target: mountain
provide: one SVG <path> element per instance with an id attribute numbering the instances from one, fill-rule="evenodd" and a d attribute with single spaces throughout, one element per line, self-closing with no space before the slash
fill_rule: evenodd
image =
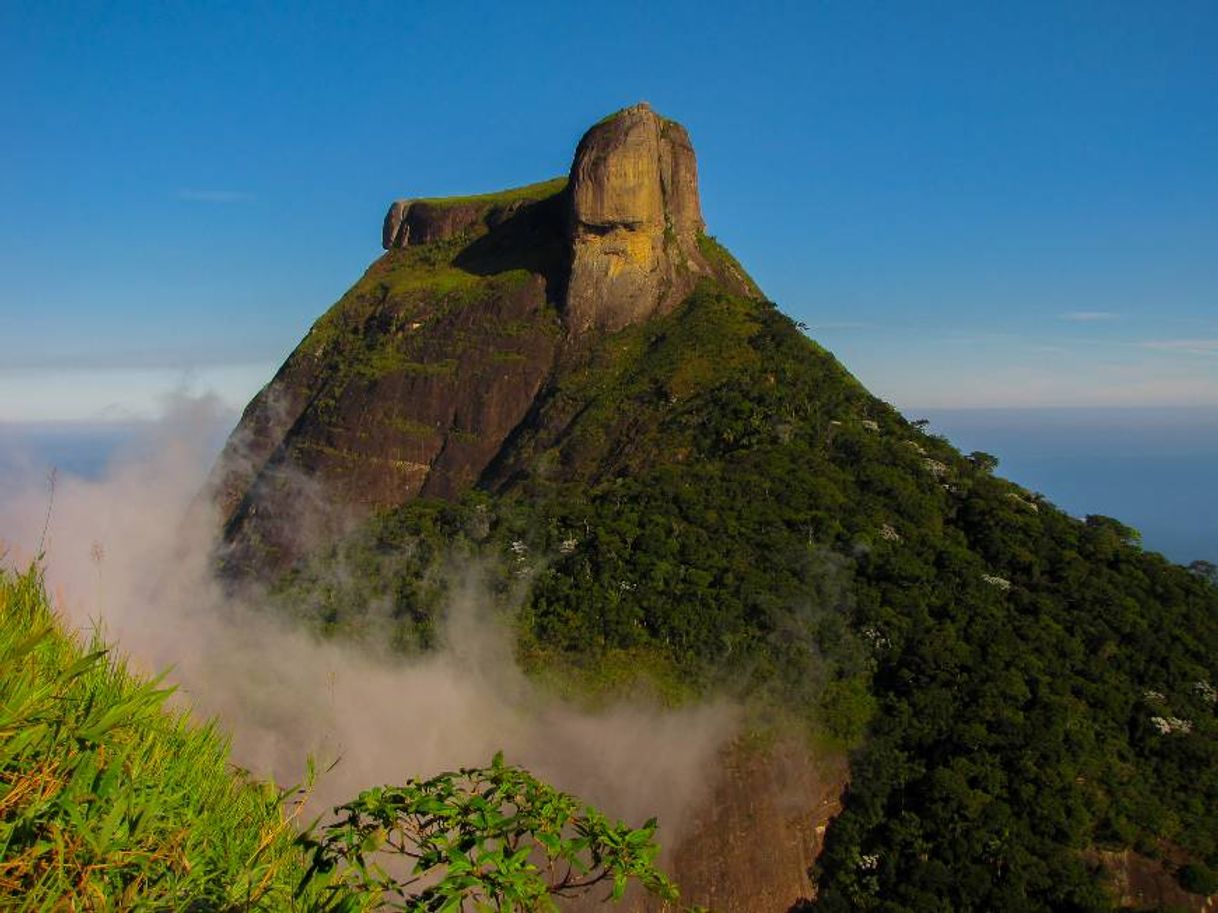
<path id="1" fill-rule="evenodd" d="M 260 542 L 256 565 L 264 567 L 270 553 L 291 555 L 299 503 L 282 480 L 302 476 L 321 482 L 329 497 L 346 506 L 386 507 L 422 496 L 453 497 L 478 483 L 571 361 L 602 335 L 673 311 L 702 281 L 737 294 L 760 297 L 755 287 L 724 251 L 703 234 L 694 155 L 685 130 L 641 104 L 606 119 L 588 132 L 577 151 L 569 180 L 557 179 L 496 194 L 450 199 L 401 200 L 391 205 L 382 230 L 387 254 L 322 318 L 246 412 L 222 463 L 221 489 L 229 542 Z"/>
<path id="2" fill-rule="evenodd" d="M 578 145 L 569 177 L 495 194 L 394 202 L 382 227 L 386 253 L 314 327 L 244 414 L 213 476 L 224 519 L 223 569 L 234 585 L 263 585 L 273 600 L 335 636 L 369 626 L 369 605 L 388 606 L 392 643 L 408 654 L 434 645 L 452 556 L 493 559 L 495 596 L 514 614 L 518 658 L 534 676 L 589 699 L 626 690 L 677 703 L 727 691 L 748 707 L 749 732 L 725 758 L 716 793 L 674 856 L 687 899 L 726 910 L 816 909 L 887 911 L 1201 909 L 1218 877 L 1218 590 L 1212 581 L 1140 549 L 1136 531 L 1107 516 L 1070 517 L 1042 498 L 994 475 L 996 460 L 981 452 L 965 455 L 875 397 L 774 305 L 702 225 L 693 146 L 682 127 L 639 104 L 594 124 Z"/>

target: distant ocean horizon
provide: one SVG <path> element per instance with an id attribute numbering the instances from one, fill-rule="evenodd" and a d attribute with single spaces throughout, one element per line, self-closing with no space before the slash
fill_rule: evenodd
<path id="1" fill-rule="evenodd" d="M 1197 407 L 1017 408 L 904 410 L 909 419 L 929 418 L 928 432 L 943 435 L 965 453 L 979 449 L 1000 458 L 996 473 L 1040 494 L 1071 515 L 1102 514 L 1116 518 L 1140 531 L 1143 546 L 1183 565 L 1200 558 L 1218 563 L 1218 406 Z"/>
<path id="2" fill-rule="evenodd" d="M 1112 516 L 1141 531 L 1143 546 L 1183 565 L 1200 558 L 1218 563 L 1218 407 L 1113 408 L 913 408 L 902 411 L 909 419 L 928 418 L 928 432 L 944 436 L 965 453 L 982 450 L 999 458 L 996 473 L 1040 494 L 1072 515 L 1101 514 Z M 8 487 L 44 477 L 51 470 L 88 479 L 101 479 L 111 465 L 152 445 L 154 422 L 82 423 L 0 423 L 0 499 Z M 232 422 L 225 422 L 207 436 L 207 446 L 218 454 Z"/>

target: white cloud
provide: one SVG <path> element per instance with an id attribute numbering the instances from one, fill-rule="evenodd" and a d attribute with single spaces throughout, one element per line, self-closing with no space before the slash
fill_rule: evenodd
<path id="1" fill-rule="evenodd" d="M 1189 339 L 1162 340 L 1150 340 L 1142 343 L 1143 347 L 1160 351 L 1177 352 L 1205 355 L 1218 355 L 1218 339 L 1212 338 L 1197 338 Z"/>

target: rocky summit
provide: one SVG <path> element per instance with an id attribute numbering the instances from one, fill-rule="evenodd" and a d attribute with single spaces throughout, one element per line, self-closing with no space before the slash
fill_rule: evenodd
<path id="1" fill-rule="evenodd" d="M 703 230 L 694 151 L 684 127 L 656 115 L 646 104 L 639 104 L 591 128 L 578 145 L 570 177 L 570 216 L 571 270 L 565 297 L 564 319 L 570 331 L 615 330 L 676 307 L 692 290 L 698 278 L 714 274 L 698 246 L 698 236 Z"/>
<path id="2" fill-rule="evenodd" d="M 570 360 L 588 334 L 612 332 L 673 310 L 703 281 L 755 299 L 761 294 L 732 258 L 703 232 L 694 149 L 685 128 L 641 103 L 609 116 L 589 129 L 577 146 L 569 176 L 500 192 L 465 197 L 403 199 L 391 203 L 382 227 L 383 256 L 315 326 L 245 413 L 220 462 L 216 479 L 230 553 L 236 564 L 283 566 L 305 547 L 300 530 L 334 518 L 335 504 L 347 518 L 422 496 L 450 497 L 476 483 L 501 455 L 506 441 L 525 420 L 558 366 Z"/>
<path id="3" fill-rule="evenodd" d="M 644 102 L 616 113 L 589 129 L 577 147 L 565 196 L 568 273 L 561 298 L 564 325 L 572 335 L 595 330 L 615 330 L 673 308 L 690 293 L 698 278 L 716 275 L 697 241 L 704 228 L 698 192 L 696 156 L 686 130 L 676 122 L 660 117 Z M 461 235 L 482 226 L 497 227 L 530 201 L 522 192 L 499 195 L 452 200 L 409 199 L 394 201 L 385 217 L 381 241 L 385 249 L 428 244 Z"/>

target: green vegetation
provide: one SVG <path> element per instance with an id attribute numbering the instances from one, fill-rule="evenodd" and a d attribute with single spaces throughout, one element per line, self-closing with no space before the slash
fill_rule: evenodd
<path id="1" fill-rule="evenodd" d="M 454 374 L 457 365 L 456 360 L 449 358 L 433 362 L 422 362 L 411 360 L 406 353 L 387 348 L 379 348 L 363 353 L 364 357 L 354 364 L 354 370 L 364 379 L 373 379 L 394 373 L 430 376 L 445 376 Z"/>
<path id="2" fill-rule="evenodd" d="M 399 248 L 386 252 L 344 296 L 315 323 L 305 341 L 309 352 L 320 354 L 334 346 L 349 348 L 356 338 L 366 350 L 371 342 L 392 343 L 416 323 L 422 328 L 450 310 L 517 289 L 529 281 L 533 273 L 523 268 L 506 269 L 498 273 L 486 275 L 455 265 L 455 259 L 468 246 L 469 238 L 462 238 L 414 247 Z M 390 301 L 394 304 L 392 325 L 384 332 L 367 336 L 362 332 Z"/>
<path id="3" fill-rule="evenodd" d="M 285 910 L 308 907 L 310 896 L 294 898 L 295 888 L 307 869 L 294 843 L 298 830 L 284 810 L 284 795 L 271 786 L 247 780 L 229 766 L 227 741 L 211 726 L 192 725 L 183 713 L 164 709 L 168 690 L 132 675 L 95 641 L 85 646 L 62 633 L 50 612 L 37 570 L 19 575 L 0 569 L 0 787 L 0 895 L 22 899 L 23 910 Z"/>
<path id="4" fill-rule="evenodd" d="M 504 206 L 512 203 L 541 200 L 556 195 L 564 190 L 569 180 L 565 175 L 543 181 L 504 190 L 474 195 L 427 198 L 419 198 L 412 201 L 442 208 L 471 205 Z"/>
<path id="5" fill-rule="evenodd" d="M 577 894 L 602 884 L 615 900 L 632 880 L 663 899 L 676 900 L 676 889 L 656 866 L 655 821 L 631 829 L 495 757 L 492 765 L 365 791 L 321 828 L 298 830 L 299 795 L 251 780 L 229 763 L 227 743 L 213 725 L 194 725 L 184 712 L 164 708 L 169 690 L 131 674 L 95 640 L 86 646 L 64 633 L 50 609 L 37 568 L 20 575 L 0 568 L 0 822 L 0 906 L 30 911 L 77 910 L 354 913 L 375 909 L 429 910 L 554 910 L 553 897 Z M 413 859 L 411 874 L 402 877 L 393 855 Z"/>
<path id="6" fill-rule="evenodd" d="M 697 242 L 701 253 L 716 271 L 720 275 L 733 277 L 742 282 L 753 296 L 760 298 L 763 294 L 752 279 L 732 254 L 715 237 L 699 232 L 697 236 Z"/>
<path id="7" fill-rule="evenodd" d="M 609 820 L 600 812 L 541 782 L 522 769 L 506 765 L 498 754 L 487 769 L 465 769 L 397 787 L 371 789 L 337 810 L 340 816 L 319 835 L 303 841 L 313 854 L 310 875 L 338 870 L 344 874 L 331 888 L 338 893 L 374 894 L 390 909 L 418 911 L 479 910 L 558 910 L 553 898 L 577 896 L 605 883 L 611 900 L 621 899 L 631 878 L 662 900 L 677 901 L 677 889 L 654 865 L 659 849 L 654 841 L 655 819 L 636 830 Z M 409 860 L 406 866 L 393 866 L 397 856 Z"/>
<path id="8" fill-rule="evenodd" d="M 1202 865 L 1188 864 L 1181 869 L 1179 878 L 1181 885 L 1191 892 L 1202 895 L 1213 895 L 1218 894 L 1218 871 Z"/>
<path id="9" fill-rule="evenodd" d="M 521 430 L 482 487 L 454 503 L 416 502 L 379 517 L 312 567 L 298 568 L 280 594 L 334 631 L 359 628 L 370 596 L 392 604 L 396 639 L 408 651 L 429 647 L 444 597 L 442 562 L 453 556 L 494 556 L 503 605 L 517 607 L 518 652 L 527 667 L 562 689 L 620 692 L 639 686 L 676 703 L 717 688 L 746 696 L 772 719 L 796 721 L 815 741 L 852 750 L 852 776 L 844 811 L 831 825 L 818 871 L 824 911 L 1108 910 L 1114 903 L 1087 850 L 1130 847 L 1153 858 L 1189 857 L 1188 884 L 1201 884 L 1218 863 L 1218 691 L 1218 594 L 1207 567 L 1189 572 L 1139 548 L 1136 532 L 1108 517 L 1074 520 L 1040 497 L 993 475 L 996 460 L 980 451 L 966 457 L 873 397 L 771 304 L 736 298 L 704 285 L 674 313 L 602 338 L 555 376 L 528 427 Z M 305 602 L 335 561 L 359 567 L 358 583 Z"/>

